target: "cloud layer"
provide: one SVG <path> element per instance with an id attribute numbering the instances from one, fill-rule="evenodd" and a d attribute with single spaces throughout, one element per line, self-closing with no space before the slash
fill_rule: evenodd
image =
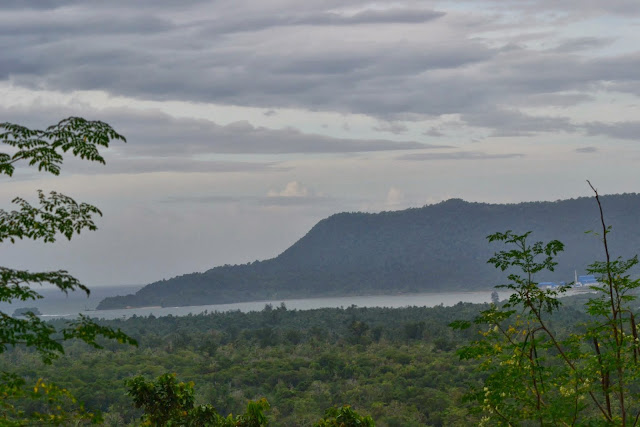
<path id="1" fill-rule="evenodd" d="M 460 113 L 463 124 L 492 130 L 496 136 L 531 135 L 540 132 L 579 130 L 560 112 L 531 116 L 520 110 L 535 103 L 543 107 L 572 106 L 587 101 L 594 92 L 640 91 L 640 52 L 621 43 L 625 30 L 583 34 L 582 26 L 589 19 L 606 18 L 609 25 L 624 28 L 640 15 L 640 8 L 636 1 L 585 0 L 565 2 L 540 1 L 478 1 L 476 7 L 452 8 L 455 2 L 405 1 L 388 8 L 365 1 L 294 1 L 262 2 L 255 0 L 210 2 L 202 0 L 181 1 L 179 9 L 171 2 L 50 1 L 30 2 L 28 9 L 13 1 L 0 4 L 0 77 L 26 87 L 62 90 L 99 90 L 140 99 L 177 100 L 267 108 L 293 108 L 364 114 L 386 119 L 414 119 Z M 380 127 L 380 131 L 402 132 L 402 124 Z"/>

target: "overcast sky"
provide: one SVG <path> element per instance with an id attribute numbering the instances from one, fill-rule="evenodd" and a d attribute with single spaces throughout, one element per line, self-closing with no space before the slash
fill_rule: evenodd
<path id="1" fill-rule="evenodd" d="M 141 284 L 222 265 L 275 257 L 302 236 L 319 220 L 335 212 L 395 210 L 435 203 L 452 197 L 489 202 L 552 200 L 589 195 L 588 178 L 604 193 L 637 192 L 640 181 L 640 49 L 640 3 L 636 0 L 497 0 L 491 1 L 227 0 L 141 1 L 4 0 L 0 2 L 0 120 L 43 128 L 71 115 L 106 121 L 129 139 L 127 144 L 116 143 L 106 152 L 107 166 L 67 160 L 61 177 L 46 176 L 24 168 L 13 178 L 1 178 L 0 203 L 5 209 L 16 194 L 31 199 L 38 188 L 60 191 L 103 208 L 98 231 L 52 245 L 25 243 L 0 246 L 2 265 L 40 270 L 66 268 L 90 285 Z"/>

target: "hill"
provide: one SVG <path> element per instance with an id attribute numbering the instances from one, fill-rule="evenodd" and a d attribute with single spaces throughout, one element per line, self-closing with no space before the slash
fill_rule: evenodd
<path id="1" fill-rule="evenodd" d="M 558 257 L 559 265 L 555 272 L 537 277 L 538 281 L 557 280 L 572 281 L 575 270 L 582 273 L 590 262 L 603 259 L 603 252 L 598 239 L 585 231 L 600 229 L 597 205 L 592 197 L 550 202 L 531 202 L 515 204 L 470 203 L 459 199 L 452 199 L 438 204 L 398 211 L 375 213 L 342 213 L 333 215 L 317 223 L 306 235 L 276 258 L 242 265 L 226 265 L 213 268 L 203 273 L 193 273 L 149 284 L 133 295 L 106 298 L 98 305 L 97 309 L 107 309 L 161 305 L 174 306 L 215 304 L 254 300 L 412 292 L 470 291 L 491 288 L 506 277 L 485 262 L 496 251 L 503 248 L 497 244 L 489 244 L 485 238 L 488 234 L 509 229 L 519 233 L 533 231 L 532 240 L 559 240 L 565 243 L 565 252 Z M 607 222 L 614 227 L 609 248 L 613 254 L 628 257 L 640 252 L 640 195 L 635 194 L 601 196 Z"/>

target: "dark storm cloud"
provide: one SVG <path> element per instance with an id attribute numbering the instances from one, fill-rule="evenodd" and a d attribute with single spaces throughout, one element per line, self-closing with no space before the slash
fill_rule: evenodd
<path id="1" fill-rule="evenodd" d="M 362 1 L 260 2 L 256 0 L 207 2 L 203 1 L 180 2 L 180 9 L 171 2 L 109 2 L 53 1 L 30 2 L 30 8 L 20 9 L 22 2 L 10 1 L 0 3 L 0 78 L 28 87 L 64 90 L 93 89 L 143 99 L 193 101 L 266 108 L 295 108 L 368 114 L 384 120 L 411 119 L 461 113 L 468 125 L 491 129 L 497 135 L 531 135 L 545 131 L 578 131 L 567 119 L 554 117 L 529 117 L 517 111 L 524 106 L 571 106 L 589 99 L 591 91 L 640 86 L 640 55 L 636 52 L 599 55 L 598 50 L 614 40 L 609 37 L 588 36 L 562 40 L 543 51 L 504 38 L 502 45 L 476 36 L 508 28 L 499 18 L 506 1 L 485 1 L 488 13 L 448 11 L 444 2 L 439 10 L 429 9 L 429 4 L 412 2 L 403 8 L 377 9 Z M 508 1 L 508 10 L 521 14 L 521 35 L 543 44 L 553 33 L 531 33 L 540 14 L 577 9 L 579 14 L 616 14 L 629 18 L 640 12 L 637 1 L 570 0 L 566 1 Z M 292 137 L 301 138 L 300 147 L 332 147 L 332 142 L 304 141 L 308 137 L 281 132 L 287 148 Z M 271 147 L 257 152 L 286 152 L 290 149 L 262 143 L 257 147 Z M 365 146 L 385 146 L 380 142 L 367 141 Z M 499 106 L 488 112 L 480 111 L 488 105 Z M 341 140 L 333 146 L 353 146 Z M 535 12 L 529 23 L 525 18 L 529 12 Z M 228 146 L 221 152 L 236 152 Z M 261 130 L 246 131 L 256 136 Z"/>
<path id="2" fill-rule="evenodd" d="M 518 153 L 489 153 L 474 151 L 459 151 L 457 152 L 435 153 L 416 153 L 403 155 L 395 158 L 398 160 L 411 161 L 423 161 L 446 160 L 481 160 L 502 159 L 506 159 L 524 157 L 524 154 Z"/>

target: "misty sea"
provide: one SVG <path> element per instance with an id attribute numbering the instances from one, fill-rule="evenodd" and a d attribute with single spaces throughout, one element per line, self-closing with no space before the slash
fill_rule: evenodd
<path id="1" fill-rule="evenodd" d="M 54 289 L 41 289 L 40 292 L 45 298 L 35 301 L 19 301 L 12 304 L 0 303 L 0 309 L 11 315 L 16 308 L 27 307 L 36 307 L 42 314 L 41 318 L 73 318 L 80 314 L 97 318 L 111 319 L 153 315 L 157 317 L 170 315 L 179 316 L 209 312 L 220 312 L 237 310 L 245 312 L 262 310 L 269 303 L 275 308 L 284 303 L 288 309 L 305 310 L 323 308 L 348 307 L 354 305 L 360 307 L 387 307 L 394 308 L 410 306 L 421 306 L 432 307 L 438 305 L 451 306 L 460 302 L 483 303 L 491 301 L 491 291 L 434 293 L 358 296 L 314 298 L 243 302 L 238 303 L 177 307 L 150 307 L 110 310 L 94 310 L 99 302 L 106 297 L 134 293 L 143 286 L 94 287 L 89 297 L 82 293 L 76 292 L 67 295 Z"/>

